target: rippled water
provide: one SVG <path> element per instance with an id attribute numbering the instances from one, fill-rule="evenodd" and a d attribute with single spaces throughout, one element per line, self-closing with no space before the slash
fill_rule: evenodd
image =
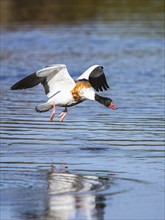
<path id="1" fill-rule="evenodd" d="M 163 220 L 164 216 L 164 99 L 164 41 L 161 14 L 155 10 L 150 14 L 147 7 L 147 18 L 144 10 L 142 15 L 140 11 L 133 12 L 133 21 L 131 21 L 129 11 L 125 11 L 123 19 L 103 20 L 92 20 L 88 21 L 46 25 L 32 25 L 14 23 L 12 28 L 5 24 L 2 28 L 1 40 L 2 44 L 1 57 L 1 218 L 5 220 L 42 219 L 83 220 L 136 219 Z M 119 110 L 115 111 L 105 108 L 98 103 L 87 101 L 77 106 L 69 108 L 69 113 L 63 123 L 59 122 L 58 115 L 63 109 L 58 107 L 54 123 L 49 121 L 50 112 L 38 114 L 35 110 L 35 106 L 46 100 L 42 86 L 27 90 L 11 91 L 10 86 L 23 77 L 51 63 L 66 63 L 71 74 L 75 78 L 92 64 L 101 64 L 104 68 L 111 89 L 103 94 L 112 98 Z M 152 1 L 153 6 L 158 8 L 160 1 Z M 108 14 L 105 7 L 102 13 Z"/>

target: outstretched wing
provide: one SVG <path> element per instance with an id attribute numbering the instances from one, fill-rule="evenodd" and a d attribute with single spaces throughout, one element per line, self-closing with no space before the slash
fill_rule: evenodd
<path id="1" fill-rule="evenodd" d="M 107 83 L 105 75 L 103 69 L 103 67 L 99 65 L 94 65 L 89 68 L 79 77 L 78 78 L 77 80 L 88 80 L 89 82 L 96 91 L 100 91 L 107 90 L 109 87 Z"/>
<path id="2" fill-rule="evenodd" d="M 11 87 L 12 90 L 23 89 L 31 88 L 39 84 L 40 83 L 44 86 L 45 92 L 49 98 L 60 91 L 65 90 L 70 90 L 75 86 L 75 82 L 74 81 L 69 74 L 65 64 L 54 64 L 52 65 L 46 66 L 46 67 L 26 77 L 15 84 Z"/>

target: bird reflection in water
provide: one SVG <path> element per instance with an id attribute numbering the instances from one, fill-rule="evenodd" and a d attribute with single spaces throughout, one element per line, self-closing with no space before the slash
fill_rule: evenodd
<path id="1" fill-rule="evenodd" d="M 76 216 L 81 216 L 81 219 L 96 219 L 100 220 L 104 218 L 105 199 L 103 195 L 98 195 L 94 192 L 101 190 L 104 186 L 104 184 L 99 177 L 74 174 L 71 174 L 64 171 L 57 172 L 55 168 L 52 165 L 51 170 L 48 174 L 48 197 L 46 214 L 45 219 L 59 219 L 63 220 L 76 219 Z M 62 167 L 65 168 L 65 166 Z"/>

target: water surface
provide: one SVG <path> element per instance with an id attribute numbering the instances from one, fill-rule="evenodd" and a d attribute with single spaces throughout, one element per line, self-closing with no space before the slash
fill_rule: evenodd
<path id="1" fill-rule="evenodd" d="M 111 219 L 126 220 L 142 219 L 155 220 L 164 220 L 164 96 L 164 54 L 163 1 L 129 1 L 102 1 L 102 5 L 99 1 L 87 1 L 83 4 L 79 1 L 62 4 L 58 1 L 42 1 L 42 4 L 32 4 L 27 1 L 9 1 L 2 1 L 3 10 L 7 12 L 2 16 L 1 37 L 1 218 L 5 220 L 44 219 L 81 220 L 90 219 L 107 220 Z M 58 107 L 54 122 L 49 121 L 50 112 L 40 114 L 35 111 L 35 105 L 47 101 L 42 86 L 22 91 L 11 91 L 10 86 L 23 77 L 51 63 L 65 63 L 68 67 L 70 74 L 76 79 L 85 69 L 94 64 L 101 64 L 104 68 L 111 89 L 102 94 L 112 98 L 119 110 L 113 111 L 91 101 L 87 101 L 69 109 L 69 113 L 64 122 L 59 122 L 58 115 L 63 109 Z"/>

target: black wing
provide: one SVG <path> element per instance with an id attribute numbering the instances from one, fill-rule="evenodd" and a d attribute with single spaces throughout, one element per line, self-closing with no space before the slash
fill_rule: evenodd
<path id="1" fill-rule="evenodd" d="M 11 87 L 11 90 L 25 89 L 34 87 L 35 86 L 39 84 L 40 83 L 44 83 L 45 77 L 37 77 L 36 73 L 33 73 L 29 75 L 16 83 Z"/>
<path id="2" fill-rule="evenodd" d="M 84 73 L 79 76 L 77 80 L 79 81 L 83 81 L 84 80 L 89 81 L 89 82 L 93 88 L 97 91 L 103 91 L 103 89 L 106 90 L 110 87 L 109 86 L 106 80 L 105 73 L 104 75 L 103 67 L 99 65 L 94 65 L 90 67 L 89 67 Z"/>
<path id="3" fill-rule="evenodd" d="M 106 80 L 105 73 L 104 75 L 103 67 L 99 66 L 97 67 L 90 73 L 89 77 L 89 81 L 93 88 L 97 91 L 103 91 L 103 89 L 106 90 L 110 87 L 109 86 Z"/>

